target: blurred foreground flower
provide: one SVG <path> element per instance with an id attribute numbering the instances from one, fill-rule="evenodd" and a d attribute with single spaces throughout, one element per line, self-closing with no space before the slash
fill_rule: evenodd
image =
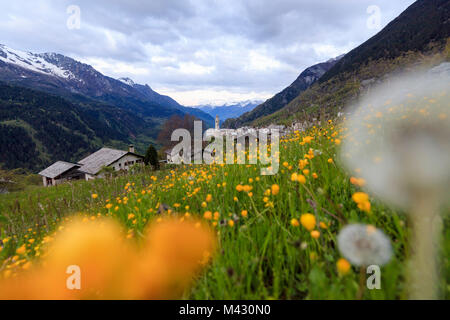
<path id="1" fill-rule="evenodd" d="M 147 231 L 146 242 L 142 248 L 125 241 L 125 236 L 117 223 L 110 219 L 99 219 L 94 221 L 89 220 L 70 222 L 48 247 L 43 261 L 26 272 L 0 282 L 0 299 L 169 299 L 180 298 L 191 282 L 193 276 L 207 263 L 214 253 L 215 247 L 215 238 L 209 229 L 194 221 L 181 221 L 174 219 L 165 220 L 151 225 Z M 68 286 L 71 275 L 67 273 L 69 265 L 79 267 L 80 275 L 80 288 L 71 290 Z"/>
<path id="2" fill-rule="evenodd" d="M 442 206 L 448 204 L 448 192 L 450 185 L 450 124 L 449 109 L 450 76 L 447 72 L 439 74 L 410 74 L 390 81 L 386 85 L 374 90 L 361 101 L 361 107 L 355 111 L 348 123 L 348 135 L 342 150 L 342 158 L 351 172 L 359 168 L 368 189 L 376 196 L 387 203 L 405 210 L 409 212 L 413 230 L 411 250 L 413 253 L 410 270 L 410 297 L 414 299 L 432 299 L 437 297 L 437 279 L 436 252 L 439 245 L 440 225 L 438 212 Z"/>
<path id="3" fill-rule="evenodd" d="M 338 235 L 338 247 L 343 256 L 356 266 L 363 266 L 376 265 L 381 266 L 387 263 L 391 259 L 392 251 L 390 241 L 382 231 L 370 225 L 358 224 L 351 224 L 343 228 Z"/>

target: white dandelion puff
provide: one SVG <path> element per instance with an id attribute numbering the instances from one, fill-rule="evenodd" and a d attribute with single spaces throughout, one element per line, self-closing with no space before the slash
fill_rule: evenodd
<path id="1" fill-rule="evenodd" d="M 363 266 L 376 265 L 381 266 L 387 263 L 390 259 L 392 255 L 392 250 L 389 238 L 380 230 L 371 225 L 359 224 L 351 224 L 342 229 L 338 236 L 338 246 L 341 254 L 355 266 Z"/>
<path id="2" fill-rule="evenodd" d="M 450 75 L 425 75 L 412 74 L 394 79 L 376 89 L 361 99 L 359 106 L 347 123 L 348 129 L 348 139 L 344 140 L 342 151 L 342 158 L 350 171 L 356 168 L 360 169 L 362 178 L 366 179 L 368 190 L 382 200 L 410 212 L 418 195 L 423 194 L 425 198 L 431 195 L 440 203 L 448 200 L 448 189 L 450 185 L 450 118 L 449 109 Z"/>

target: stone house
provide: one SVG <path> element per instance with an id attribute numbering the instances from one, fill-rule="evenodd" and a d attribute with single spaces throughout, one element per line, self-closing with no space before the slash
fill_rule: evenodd
<path id="1" fill-rule="evenodd" d="M 144 157 L 135 153 L 134 146 L 130 145 L 128 151 L 107 148 L 103 148 L 76 163 L 72 163 L 61 161 L 59 161 L 53 164 L 39 173 L 42 177 L 44 186 L 54 186 L 69 180 L 74 180 L 85 179 L 86 181 L 103 177 L 102 169 L 105 167 L 110 167 L 116 171 L 127 170 L 136 164 L 143 164 L 144 160 Z"/>

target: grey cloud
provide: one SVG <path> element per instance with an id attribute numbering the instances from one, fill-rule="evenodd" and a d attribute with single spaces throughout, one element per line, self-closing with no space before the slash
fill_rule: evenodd
<path id="1" fill-rule="evenodd" d="M 377 31 L 366 28 L 367 6 L 377 5 L 381 8 L 383 26 L 401 12 L 414 0 L 320 0 L 217 0 L 211 1 L 189 0 L 95 0 L 38 0 L 32 1 L 16 0 L 0 3 L 0 42 L 18 49 L 40 51 L 53 51 L 77 57 L 83 60 L 104 59 L 109 66 L 102 70 L 110 76 L 129 76 L 137 81 L 148 83 L 153 87 L 172 87 L 184 90 L 212 88 L 230 90 L 275 92 L 292 82 L 304 68 L 350 49 L 372 36 Z M 67 16 L 66 9 L 70 5 L 78 5 L 81 9 L 81 30 L 67 30 L 66 25 Z M 126 64 L 133 68 L 149 70 L 143 73 L 116 74 L 115 64 Z M 259 55 L 262 60 L 252 67 L 251 53 Z M 258 63 L 264 65 L 258 69 Z"/>

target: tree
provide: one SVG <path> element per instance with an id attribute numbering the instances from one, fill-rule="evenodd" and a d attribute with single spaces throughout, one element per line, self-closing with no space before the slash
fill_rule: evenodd
<path id="1" fill-rule="evenodd" d="M 150 144 L 146 152 L 144 159 L 144 163 L 147 165 L 149 165 L 149 164 L 156 170 L 160 169 L 159 168 L 159 164 L 158 155 L 156 150 L 153 145 Z"/>
<path id="2" fill-rule="evenodd" d="M 195 137 L 194 130 L 194 121 L 201 121 L 202 123 L 202 129 L 207 127 L 204 122 L 200 120 L 194 116 L 189 114 L 185 114 L 184 117 L 178 116 L 180 115 L 175 115 L 168 119 L 162 126 L 157 138 L 157 142 L 162 146 L 161 150 L 163 151 L 170 150 L 180 142 L 178 141 L 171 141 L 171 137 L 173 132 L 177 129 L 185 129 L 189 131 L 191 137 Z M 194 139 L 191 139 L 191 150 L 194 150 Z M 203 148 L 208 144 L 205 140 L 202 143 Z"/>

